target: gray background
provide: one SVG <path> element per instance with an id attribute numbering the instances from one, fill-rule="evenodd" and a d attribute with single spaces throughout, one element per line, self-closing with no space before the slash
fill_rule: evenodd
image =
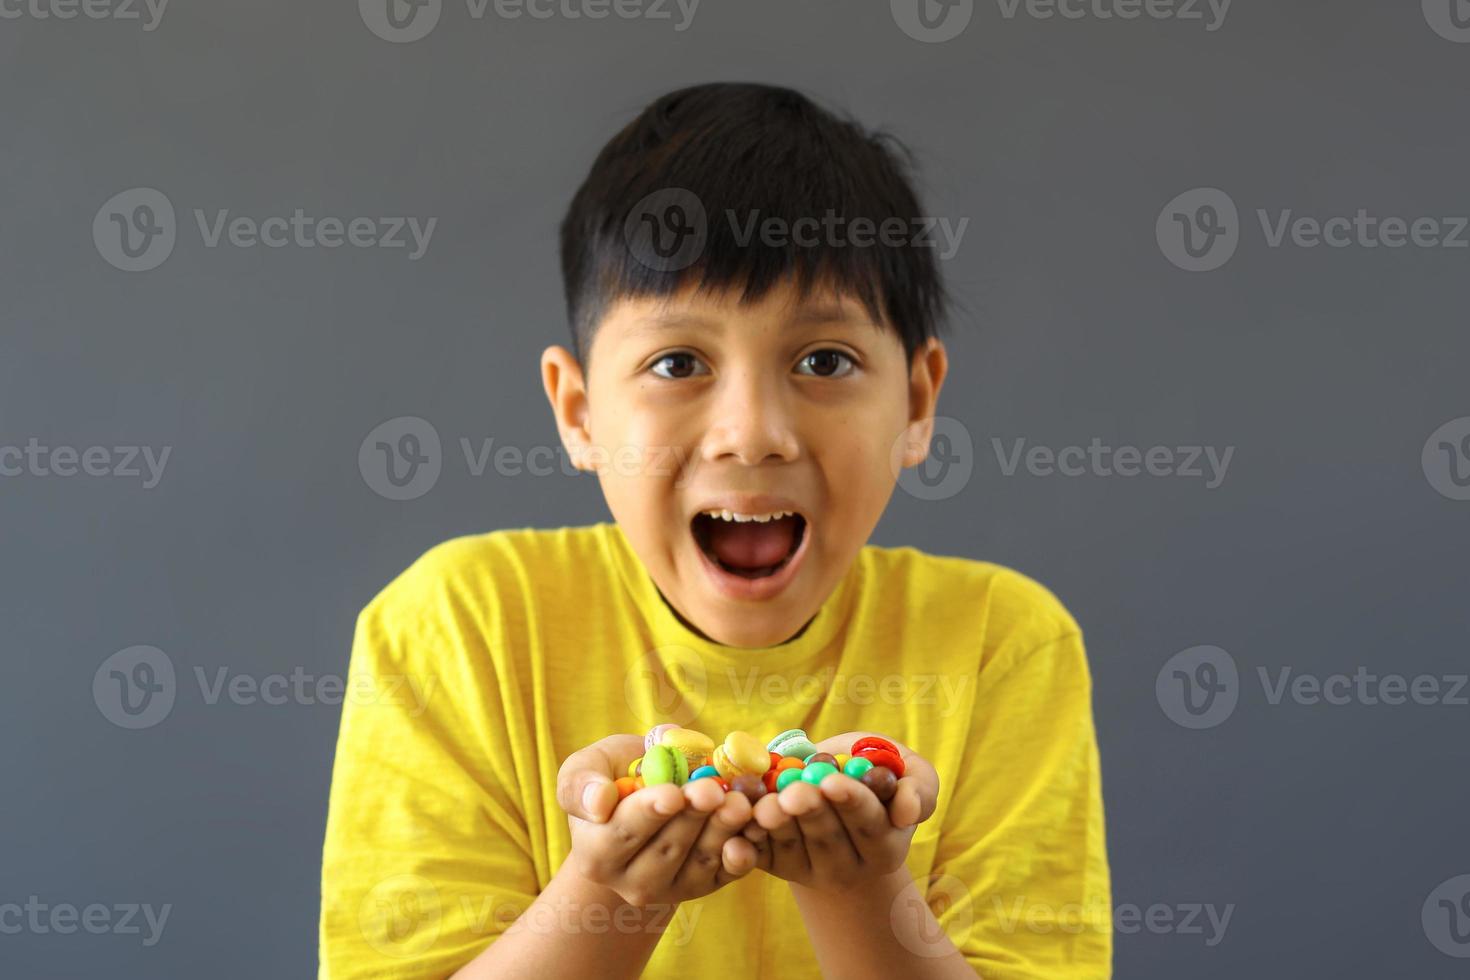
<path id="1" fill-rule="evenodd" d="M 1470 250 L 1268 247 L 1254 213 L 1464 215 L 1470 46 L 1438 36 L 1417 3 L 1236 1 L 1218 31 L 1199 21 L 1009 18 L 990 0 L 952 41 L 922 44 L 900 30 L 886 3 L 705 1 L 685 32 L 659 20 L 473 19 L 458 0 L 424 40 L 392 44 L 372 34 L 351 3 L 174 3 L 151 33 L 132 20 L 0 20 L 0 277 L 0 445 L 172 446 L 163 480 L 24 474 L 0 479 L 0 607 L 3 611 L 0 902 L 172 904 L 161 942 L 144 949 L 138 935 L 0 934 L 0 976 L 305 976 L 314 973 L 320 849 L 338 706 L 205 703 L 192 672 L 343 674 L 356 610 L 433 542 L 494 527 L 579 525 L 609 516 L 590 477 L 470 475 L 457 441 L 556 445 L 536 366 L 541 348 L 566 341 L 554 247 L 555 223 L 598 147 L 646 101 L 697 80 L 749 79 L 791 84 L 896 131 L 920 152 L 928 208 L 972 223 L 945 274 L 962 301 L 941 408 L 973 437 L 972 479 L 937 502 L 898 491 L 873 542 L 990 559 L 1032 574 L 1060 594 L 1086 629 L 1092 659 L 1116 904 L 1235 906 L 1223 941 L 1170 928 L 1116 936 L 1118 977 L 1463 976 L 1466 964 L 1436 949 L 1420 911 L 1436 886 L 1470 870 L 1465 833 L 1466 706 L 1269 703 L 1255 672 L 1451 674 L 1466 670 L 1465 544 L 1470 504 L 1438 493 L 1419 462 L 1430 432 L 1470 413 L 1465 306 Z M 310 215 L 439 217 L 427 255 L 412 263 L 402 250 L 203 247 L 191 210 L 266 217 L 301 207 Z M 1085 446 L 1094 436 L 1110 444 L 1237 447 L 1222 486 L 1182 478 L 1003 474 L 991 442 Z M 103 261 L 90 230 L 103 201 L 134 186 L 160 189 L 178 210 L 178 243 L 158 269 L 128 274 Z M 1221 269 L 1190 274 L 1169 263 L 1154 235 L 1165 202 L 1196 186 L 1224 189 L 1241 209 L 1240 247 Z M 393 502 L 373 492 L 356 464 L 360 442 L 386 418 L 427 418 L 444 440 L 441 478 L 419 499 Z M 140 731 L 114 726 L 91 690 L 104 659 L 137 643 L 165 650 L 178 672 L 177 701 L 165 721 Z M 1171 655 L 1205 643 L 1225 648 L 1239 667 L 1238 707 L 1221 725 L 1194 731 L 1170 721 L 1154 683 Z"/>

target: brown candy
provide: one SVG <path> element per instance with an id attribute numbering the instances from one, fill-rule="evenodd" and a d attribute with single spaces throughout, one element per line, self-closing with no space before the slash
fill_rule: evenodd
<path id="1" fill-rule="evenodd" d="M 729 787 L 730 791 L 743 793 L 752 804 L 759 800 L 767 791 L 762 777 L 754 774 L 742 773 L 731 779 Z"/>
<path id="2" fill-rule="evenodd" d="M 842 767 L 839 765 L 835 756 L 826 752 L 817 752 L 806 761 L 807 766 L 820 762 L 824 762 L 832 765 L 840 771 Z"/>
<path id="3" fill-rule="evenodd" d="M 897 778 L 891 769 L 881 766 L 874 766 L 862 775 L 861 780 L 878 798 L 882 802 L 886 803 L 892 798 L 896 791 Z"/>

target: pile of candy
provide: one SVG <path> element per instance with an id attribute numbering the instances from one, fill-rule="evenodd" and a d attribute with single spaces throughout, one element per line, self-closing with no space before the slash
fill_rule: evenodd
<path id="1" fill-rule="evenodd" d="M 620 801 L 641 787 L 669 783 L 677 785 L 703 778 L 714 779 L 724 790 L 744 793 L 753 804 L 767 792 L 777 792 L 798 779 L 816 786 L 829 774 L 840 772 L 867 785 L 883 803 L 891 799 L 906 768 L 895 744 L 874 735 L 854 740 L 849 753 L 832 754 L 819 751 L 801 728 L 782 732 L 765 745 L 746 731 L 731 731 L 719 745 L 703 733 L 671 724 L 660 724 L 648 732 L 644 739 L 645 754 L 631 764 L 627 775 L 615 780 Z"/>

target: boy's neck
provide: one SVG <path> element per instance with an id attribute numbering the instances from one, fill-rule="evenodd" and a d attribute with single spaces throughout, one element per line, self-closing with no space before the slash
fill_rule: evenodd
<path id="1" fill-rule="evenodd" d="M 680 623 L 706 641 L 712 643 L 720 643 L 706 635 L 696 626 L 685 618 L 667 599 L 655 583 L 655 590 L 665 605 L 673 614 Z M 814 615 L 794 634 L 777 646 L 784 645 L 801 637 L 816 618 Z"/>

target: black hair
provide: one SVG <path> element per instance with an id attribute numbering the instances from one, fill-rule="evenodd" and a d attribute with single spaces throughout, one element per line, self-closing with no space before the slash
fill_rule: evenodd
<path id="1" fill-rule="evenodd" d="M 574 353 L 584 365 L 598 324 L 614 300 L 627 297 L 668 296 L 692 284 L 708 292 L 741 288 L 743 301 L 759 300 L 771 287 L 791 277 L 803 297 L 818 285 L 857 297 L 874 321 L 898 331 L 908 360 L 926 339 L 938 335 L 948 302 L 933 248 L 866 235 L 871 244 L 804 238 L 804 244 L 746 236 L 762 222 L 773 217 L 791 230 L 799 219 L 837 218 L 849 226 L 858 218 L 878 226 L 897 218 L 909 229 L 923 216 L 912 184 L 913 154 L 888 132 L 866 130 L 852 118 L 840 118 L 792 89 L 753 83 L 705 83 L 670 92 L 655 100 L 604 146 L 572 200 L 560 227 L 560 254 Z M 668 249 L 664 231 L 674 231 L 674 249 Z"/>

